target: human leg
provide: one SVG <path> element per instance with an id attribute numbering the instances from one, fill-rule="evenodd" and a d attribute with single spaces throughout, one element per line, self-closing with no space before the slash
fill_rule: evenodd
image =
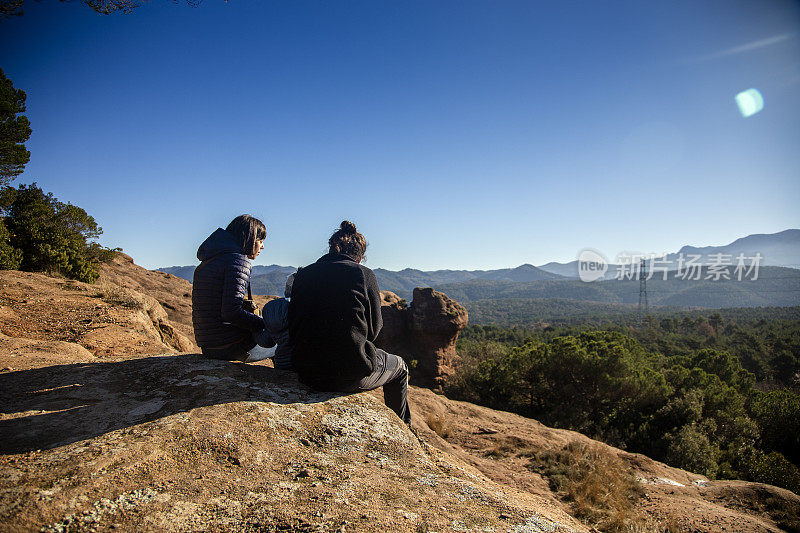
<path id="1" fill-rule="evenodd" d="M 395 412 L 405 423 L 410 425 L 411 419 L 410 411 L 407 399 L 408 381 L 408 368 L 402 358 L 379 349 L 376 361 L 376 367 L 370 375 L 357 382 L 352 388 L 352 392 L 372 390 L 383 386 L 385 404 Z"/>

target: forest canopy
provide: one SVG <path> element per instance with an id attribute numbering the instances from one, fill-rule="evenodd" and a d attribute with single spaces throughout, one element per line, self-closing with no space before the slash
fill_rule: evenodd
<path id="1" fill-rule="evenodd" d="M 639 328 L 612 326 L 602 329 L 574 325 L 524 330 L 487 326 L 469 326 L 464 332 L 457 348 L 464 361 L 446 387 L 452 397 L 533 417 L 547 425 L 575 430 L 614 445 L 713 478 L 737 478 L 769 483 L 800 492 L 800 320 L 729 320 L 714 312 L 709 318 L 688 316 L 650 322 Z"/>

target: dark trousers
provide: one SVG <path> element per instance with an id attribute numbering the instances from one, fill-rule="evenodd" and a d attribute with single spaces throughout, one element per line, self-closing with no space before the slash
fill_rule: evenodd
<path id="1" fill-rule="evenodd" d="M 406 424 L 410 425 L 411 417 L 407 399 L 408 381 L 408 368 L 402 358 L 379 349 L 378 348 L 375 367 L 371 374 L 355 382 L 340 384 L 340 391 L 345 392 L 361 392 L 383 387 L 385 404 L 395 412 Z"/>

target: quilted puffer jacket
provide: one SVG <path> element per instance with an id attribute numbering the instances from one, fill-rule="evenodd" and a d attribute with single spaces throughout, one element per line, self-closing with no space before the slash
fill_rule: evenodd
<path id="1" fill-rule="evenodd" d="M 242 305 L 247 293 L 251 267 L 250 261 L 232 235 L 220 227 L 206 239 L 198 249 L 197 256 L 201 263 L 194 271 L 192 297 L 192 318 L 196 342 L 202 348 L 221 348 L 237 342 L 252 339 L 252 334 L 264 329 L 264 324 L 262 318 L 244 309 Z"/>

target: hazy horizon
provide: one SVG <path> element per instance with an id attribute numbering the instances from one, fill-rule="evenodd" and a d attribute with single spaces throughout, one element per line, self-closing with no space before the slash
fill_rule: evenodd
<path id="1" fill-rule="evenodd" d="M 365 265 L 375 269 L 380 268 L 391 271 L 401 271 L 407 269 L 426 271 L 438 271 L 442 270 L 465 271 L 484 271 L 506 269 L 512 269 L 526 265 L 538 267 L 552 263 L 566 264 L 577 260 L 577 253 L 575 258 L 561 261 L 553 260 L 540 263 L 534 263 L 528 262 L 512 265 L 507 265 L 491 268 L 468 268 L 464 267 L 456 268 L 419 268 L 413 265 L 408 265 L 398 268 L 388 268 L 372 265 L 369 261 L 365 261 Z M 301 267 L 305 264 L 288 264 L 270 263 L 262 261 L 260 256 L 253 264 L 260 266 Z M 165 264 L 146 268 L 155 269 L 196 266 L 200 262 L 196 259 L 194 262 L 178 265 L 167 265 Z M 687 244 L 680 247 L 687 246 L 700 248 L 726 246 L 737 240 L 728 243 L 712 244 Z M 680 249 L 670 250 L 664 250 L 657 252 L 640 250 L 642 253 L 647 254 L 670 253 L 668 254 L 678 253 Z M 623 252 L 630 252 L 621 250 L 615 253 L 603 254 L 613 263 L 616 253 Z M 789 228 L 775 233 L 782 233 L 786 231 L 800 231 L 800 228 Z M 752 259 L 748 255 L 748 262 Z M 744 235 L 740 237 L 746 237 L 749 235 Z M 137 262 L 135 256 L 133 261 Z M 765 261 L 769 259 L 765 257 Z"/>

